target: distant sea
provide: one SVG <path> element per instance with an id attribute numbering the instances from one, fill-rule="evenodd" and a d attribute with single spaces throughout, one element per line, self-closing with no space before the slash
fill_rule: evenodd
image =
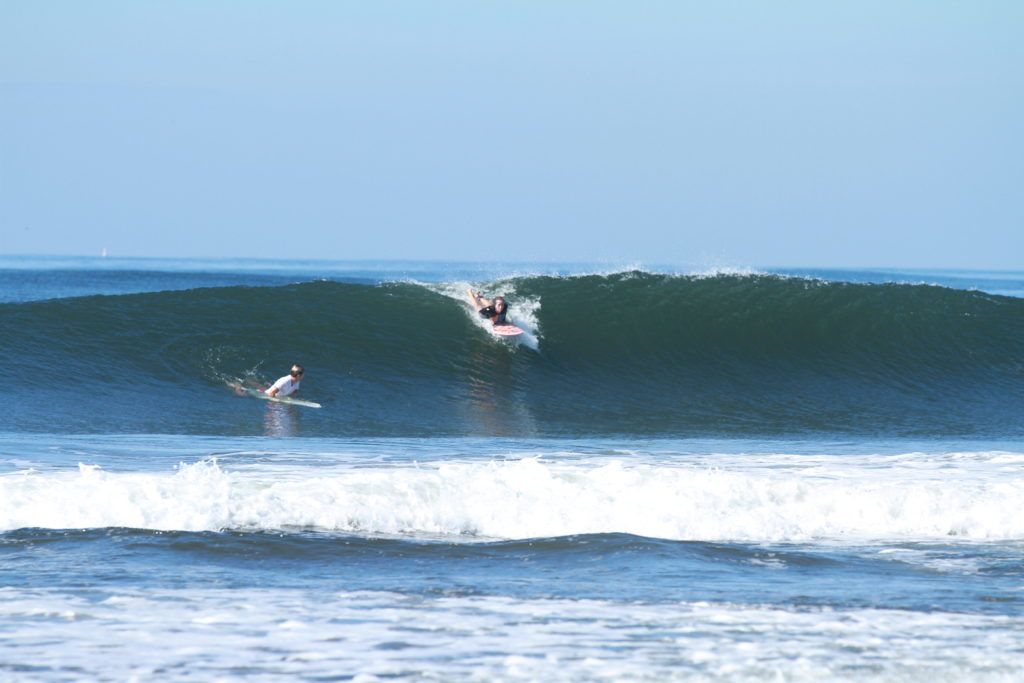
<path id="1" fill-rule="evenodd" d="M 610 268 L 598 265 L 55 258 L 0 257 L 0 359 L 8 385 L 0 425 L 0 679 L 35 681 L 391 680 L 484 681 L 1018 681 L 1024 679 L 1024 272 L 885 270 Z M 307 367 L 300 394 L 323 408 L 297 407 L 236 395 L 233 385 L 267 386 L 295 363 Z M 506 297 L 522 337 L 501 339 L 468 307 L 466 288 Z"/>

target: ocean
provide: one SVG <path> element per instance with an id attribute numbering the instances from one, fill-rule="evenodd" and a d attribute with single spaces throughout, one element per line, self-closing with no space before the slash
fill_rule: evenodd
<path id="1" fill-rule="evenodd" d="M 1024 679 L 1024 272 L 979 271 L 611 268 L 599 265 L 62 258 L 0 256 L 0 356 L 8 389 L 0 427 L 0 679 L 17 681 L 420 680 L 455 681 L 1016 681 Z M 467 287 L 506 297 L 522 336 L 510 341 L 493 335 L 466 302 Z M 233 385 L 267 386 L 295 363 L 306 366 L 300 394 L 321 410 L 238 396 Z"/>

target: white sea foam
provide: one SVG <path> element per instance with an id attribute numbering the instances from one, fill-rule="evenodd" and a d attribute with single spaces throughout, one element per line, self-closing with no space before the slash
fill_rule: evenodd
<path id="1" fill-rule="evenodd" d="M 1024 624 L 1019 617 L 874 609 L 787 609 L 727 603 L 624 603 L 598 600 L 520 599 L 501 597 L 412 596 L 385 592 L 312 592 L 267 587 L 226 589 L 198 588 L 125 590 L 105 600 L 48 589 L 0 591 L 0 622 L 5 623 L 5 666 L 39 673 L 31 680 L 161 680 L 173 672 L 173 680 L 228 680 L 244 670 L 246 680 L 316 679 L 343 675 L 366 681 L 393 679 L 507 681 L 731 680 L 746 681 L 894 680 L 1011 681 L 1024 678 L 1024 659 L 1018 639 Z M 43 672 L 39 664 L 56 667 Z"/>
<path id="2" fill-rule="evenodd" d="M 202 530 L 312 528 L 364 534 L 431 534 L 487 539 L 515 539 L 612 532 L 677 540 L 865 542 L 934 539 L 995 540 L 1024 539 L 1024 472 L 1005 467 L 1006 454 L 987 454 L 970 459 L 955 453 L 924 467 L 910 457 L 881 467 L 846 466 L 835 460 L 799 463 L 747 457 L 724 459 L 718 468 L 695 462 L 667 465 L 625 463 L 619 460 L 551 461 L 538 457 L 502 461 L 436 462 L 412 466 L 342 465 L 312 469 L 271 463 L 232 466 L 209 459 L 181 466 L 172 472 L 120 473 L 82 464 L 77 471 L 24 472 L 0 477 L 0 531 L 29 527 L 56 528 L 128 527 L 161 530 Z"/>
<path id="3" fill-rule="evenodd" d="M 760 275 L 768 275 L 769 271 L 746 267 L 711 267 L 678 274 L 683 277 L 690 277 L 696 279 L 712 279 L 718 277 L 732 276 L 737 277 L 748 277 Z"/>

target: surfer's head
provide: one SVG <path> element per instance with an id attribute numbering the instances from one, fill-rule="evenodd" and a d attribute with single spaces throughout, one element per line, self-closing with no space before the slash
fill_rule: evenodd
<path id="1" fill-rule="evenodd" d="M 499 296 L 494 299 L 494 306 L 496 311 L 500 313 L 504 311 L 507 306 L 506 302 L 504 298 Z"/>
<path id="2" fill-rule="evenodd" d="M 304 375 L 304 370 L 303 366 L 297 364 L 292 366 L 290 373 L 291 377 L 298 379 Z"/>

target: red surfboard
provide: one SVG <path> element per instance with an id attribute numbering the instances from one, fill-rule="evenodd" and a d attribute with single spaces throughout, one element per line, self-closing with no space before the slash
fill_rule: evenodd
<path id="1" fill-rule="evenodd" d="M 520 335 L 524 332 L 522 329 L 514 325 L 509 325 L 495 325 L 491 328 L 494 333 L 501 336 L 507 336 L 511 337 Z"/>

